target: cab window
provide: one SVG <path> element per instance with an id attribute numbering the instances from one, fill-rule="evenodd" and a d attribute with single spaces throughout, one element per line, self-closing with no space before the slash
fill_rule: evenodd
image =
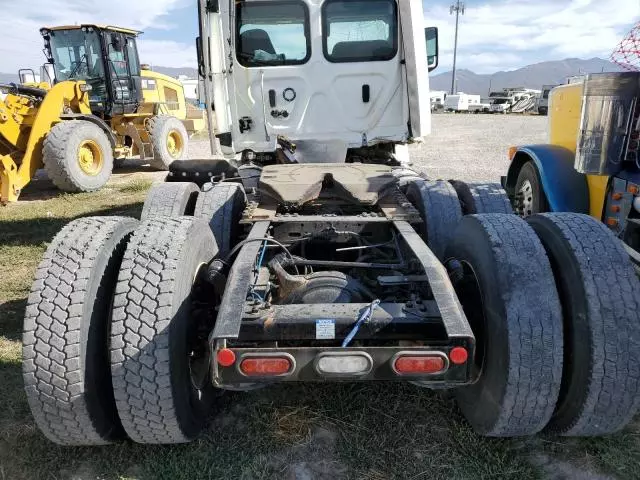
<path id="1" fill-rule="evenodd" d="M 309 12 L 305 3 L 298 1 L 263 2 L 257 1 L 250 2 L 237 2 L 236 43 L 237 60 L 242 66 L 249 67 L 303 64 L 309 59 L 311 54 L 309 24 Z"/>
<path id="2" fill-rule="evenodd" d="M 136 40 L 132 37 L 127 37 L 126 41 L 127 51 L 127 57 L 130 71 L 132 76 L 140 76 L 140 65 L 137 53 Z"/>
<path id="3" fill-rule="evenodd" d="M 398 49 L 397 30 L 397 9 L 395 0 L 326 0 L 323 6 L 323 48 L 325 57 L 331 62 L 352 62 L 385 61 L 395 57 Z"/>

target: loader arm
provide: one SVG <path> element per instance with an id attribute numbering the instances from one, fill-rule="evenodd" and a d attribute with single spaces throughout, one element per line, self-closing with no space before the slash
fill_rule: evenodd
<path id="1" fill-rule="evenodd" d="M 38 169 L 43 167 L 42 142 L 54 124 L 60 122 L 62 113 L 76 113 L 91 114 L 88 92 L 82 91 L 84 82 L 65 81 L 57 84 L 50 89 L 42 99 L 21 93 L 10 93 L 0 107 L 0 202 L 4 203 L 17 201 L 21 191 L 30 181 Z"/>

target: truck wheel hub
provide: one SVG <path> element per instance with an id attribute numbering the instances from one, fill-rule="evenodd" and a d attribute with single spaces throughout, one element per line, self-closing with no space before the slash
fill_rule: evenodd
<path id="1" fill-rule="evenodd" d="M 532 215 L 533 211 L 533 190 L 530 180 L 524 180 L 521 186 L 516 195 L 516 209 L 518 214 L 523 217 L 527 216 Z"/>

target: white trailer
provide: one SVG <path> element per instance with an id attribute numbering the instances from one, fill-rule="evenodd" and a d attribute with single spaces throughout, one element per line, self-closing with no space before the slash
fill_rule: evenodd
<path id="1" fill-rule="evenodd" d="M 468 112 L 470 109 L 470 105 L 481 104 L 480 95 L 472 95 L 459 92 L 458 94 L 452 95 L 448 95 L 445 101 L 444 105 L 445 111 L 456 112 Z"/>

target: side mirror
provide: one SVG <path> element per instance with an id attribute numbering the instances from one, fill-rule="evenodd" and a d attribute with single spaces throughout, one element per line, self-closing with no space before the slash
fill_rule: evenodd
<path id="1" fill-rule="evenodd" d="M 200 77 L 203 78 L 205 77 L 205 66 L 202 45 L 202 40 L 200 36 L 198 36 L 195 41 L 196 45 L 196 49 L 198 66 L 198 72 Z"/>
<path id="2" fill-rule="evenodd" d="M 436 69 L 438 65 L 438 27 L 425 27 L 425 33 L 427 56 L 428 71 L 430 72 Z"/>

